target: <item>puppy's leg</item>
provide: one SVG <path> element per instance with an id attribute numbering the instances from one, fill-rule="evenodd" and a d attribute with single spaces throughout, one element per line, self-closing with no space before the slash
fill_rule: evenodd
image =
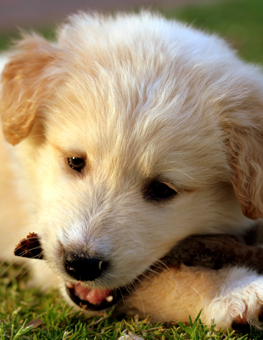
<path id="1" fill-rule="evenodd" d="M 244 268 L 227 268 L 220 270 L 212 270 L 201 268 L 181 266 L 180 270 L 172 268 L 148 279 L 141 281 L 140 286 L 134 293 L 125 300 L 125 304 L 129 311 L 138 313 L 143 317 L 149 315 L 153 321 L 176 321 L 189 322 L 189 314 L 194 319 L 202 308 L 201 317 L 203 322 L 209 325 L 213 319 L 218 329 L 230 329 L 234 326 L 251 324 L 257 327 L 263 325 L 260 321 L 261 311 L 263 304 L 263 277 L 255 273 Z"/>
<path id="2" fill-rule="evenodd" d="M 259 275 L 254 271 L 244 268 L 228 268 L 220 271 L 219 276 L 225 276 L 225 278 L 222 285 L 211 302 L 204 308 L 207 322 L 209 315 L 215 322 L 218 328 L 226 329 L 227 328 L 231 329 L 231 327 L 238 330 L 249 329 L 249 324 L 257 328 L 263 328 L 263 276 Z"/>
<path id="3" fill-rule="evenodd" d="M 160 322 L 175 321 L 189 322 L 189 314 L 193 318 L 197 316 L 200 311 L 213 300 L 220 285 L 217 279 L 217 272 L 215 271 L 193 267 L 187 267 L 182 265 L 180 269 L 168 268 L 161 273 L 152 274 L 147 278 L 141 280 L 136 291 L 125 299 L 125 306 L 131 311 L 143 316 L 149 315 L 152 321 Z M 202 313 L 202 319 L 204 319 L 204 313 Z"/>

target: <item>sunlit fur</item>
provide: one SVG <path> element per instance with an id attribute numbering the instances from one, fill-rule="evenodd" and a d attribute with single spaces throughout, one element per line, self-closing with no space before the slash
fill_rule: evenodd
<path id="1" fill-rule="evenodd" d="M 88 285 L 92 287 L 117 288 L 130 283 L 181 239 L 193 233 L 241 233 L 263 214 L 262 182 L 263 80 L 259 68 L 241 62 L 223 40 L 161 17 L 144 12 L 140 14 L 119 15 L 112 17 L 84 14 L 73 16 L 58 32 L 56 44 L 51 44 L 35 34 L 26 36 L 18 44 L 18 50 L 5 66 L 2 73 L 0 107 L 4 135 L 7 142 L 2 142 L 0 175 L 1 195 L 1 215 L 0 244 L 2 257 L 10 256 L 15 243 L 29 231 L 37 232 L 41 238 L 48 268 L 40 270 L 34 265 L 36 283 L 47 286 L 58 278 L 61 283 L 70 279 L 64 269 L 63 256 L 64 251 L 82 251 L 107 260 L 111 264 L 109 272 Z M 235 316 L 230 309 L 232 296 L 237 296 L 235 289 L 239 289 L 238 299 L 247 303 L 249 299 L 242 289 L 250 284 L 256 298 L 238 314 L 250 308 L 257 314 L 262 302 L 263 279 L 245 269 L 234 268 L 217 272 L 183 268 L 179 271 L 170 268 L 159 277 L 155 275 L 144 283 L 127 303 L 130 309 L 162 321 L 187 321 L 189 312 L 194 317 L 202 307 L 205 322 L 215 319 L 219 327 L 230 327 Z M 175 197 L 165 202 L 146 201 L 143 193 L 150 181 L 156 179 L 171 183 L 178 193 Z M 86 166 L 82 174 L 72 170 L 66 162 L 69 157 L 86 158 Z M 14 236 L 14 243 L 7 246 L 5 239 L 6 232 Z M 256 314 L 248 319 L 255 323 Z M 16 185 L 17 193 L 11 193 Z"/>

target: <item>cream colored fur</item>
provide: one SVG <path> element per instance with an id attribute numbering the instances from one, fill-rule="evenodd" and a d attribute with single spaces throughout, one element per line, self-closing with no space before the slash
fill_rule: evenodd
<path id="1" fill-rule="evenodd" d="M 146 12 L 141 14 L 119 15 L 113 18 L 86 14 L 74 16 L 58 32 L 57 42 L 54 46 L 36 35 L 26 36 L 18 45 L 19 52 L 15 53 L 5 67 L 2 74 L 0 110 L 4 135 L 7 142 L 2 141 L 0 177 L 1 193 L 0 247 L 3 257 L 10 257 L 15 244 L 31 230 L 40 234 L 48 267 L 43 269 L 44 263 L 34 265 L 36 281 L 44 286 L 52 282 L 69 280 L 63 265 L 63 252 L 81 250 L 102 254 L 112 265 L 111 270 L 101 279 L 89 284 L 93 287 L 117 288 L 131 282 L 157 260 L 167 253 L 176 242 L 191 234 L 216 233 L 242 233 L 263 215 L 262 179 L 263 105 L 263 77 L 259 68 L 241 62 L 224 41 L 176 22 Z M 247 320 L 260 327 L 257 317 L 263 301 L 263 278 L 244 268 L 233 268 L 216 271 L 184 268 L 178 271 L 171 269 L 144 282 L 127 302 L 128 307 L 157 321 L 187 321 L 190 313 L 194 318 L 202 307 L 204 321 L 209 324 L 213 318 L 219 328 L 231 327 L 232 321 L 246 312 Z M 165 203 L 146 201 L 142 192 L 151 179 L 158 179 L 169 183 L 179 194 Z M 75 173 L 67 164 L 67 157 L 86 157 L 87 163 L 84 174 Z"/>

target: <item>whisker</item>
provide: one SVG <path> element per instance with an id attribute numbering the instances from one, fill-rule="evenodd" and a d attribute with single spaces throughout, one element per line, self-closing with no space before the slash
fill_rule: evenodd
<path id="1" fill-rule="evenodd" d="M 203 303 L 203 299 L 201 295 L 196 288 L 195 288 L 187 282 L 180 277 L 180 280 L 186 285 L 195 291 L 200 298 Z M 166 270 L 164 271 L 169 272 L 167 271 L 171 272 L 169 267 L 162 261 L 161 260 L 157 260 L 161 265 L 166 267 Z M 177 285 L 178 289 L 180 290 L 181 297 L 183 295 L 180 289 L 179 289 L 179 285 L 174 276 L 174 275 L 171 276 L 174 278 L 174 282 L 178 284 Z"/>
<path id="2" fill-rule="evenodd" d="M 22 252 L 18 255 L 15 255 L 21 257 L 22 257 L 29 252 L 28 250 L 24 250 L 26 251 Z M 30 249 L 30 251 L 30 252 L 34 250 L 41 249 L 41 246 L 37 246 L 35 247 Z M 17 250 L 22 249 L 24 246 L 22 246 L 16 249 Z M 39 256 L 39 254 L 37 255 L 35 255 L 29 258 L 34 258 L 35 256 Z M 42 254 L 42 251 L 41 252 Z"/>
<path id="3" fill-rule="evenodd" d="M 39 265 L 39 262 L 33 262 L 29 261 L 26 263 L 25 263 L 16 275 L 15 278 L 18 276 L 21 271 L 27 264 L 28 267 L 21 276 L 22 278 L 30 269 L 31 271 L 31 268 L 37 264 Z M 29 262 L 30 263 L 30 266 L 28 266 Z M 37 258 L 33 258 L 36 259 L 37 261 Z"/>
<path id="4" fill-rule="evenodd" d="M 14 244 L 16 243 L 11 242 L 9 243 L 4 247 L 1 247 L 1 249 L 2 251 L 8 248 L 12 245 L 14 245 L 14 249 L 16 247 L 16 249 L 19 249 L 25 245 L 20 245 L 22 246 L 18 247 Z M 27 244 L 28 242 L 30 246 L 30 241 L 32 244 L 39 240 L 38 236 L 34 236 L 36 237 L 27 237 Z M 23 239 L 25 239 L 24 237 Z"/>
<path id="5" fill-rule="evenodd" d="M 5 270 L 1 273 L 0 274 L 1 277 L 13 264 L 19 260 L 17 257 L 16 259 L 14 259 L 6 269 L 7 270 Z M 3 260 L 0 264 L 0 269 L 2 265 L 3 266 L 4 263 L 8 262 L 8 259 L 12 256 L 13 258 L 13 254 L 11 254 Z M 40 257 L 43 253 L 41 250 L 40 254 L 33 256 L 32 259 L 36 259 Z M 36 247 L 32 248 L 32 250 L 39 249 L 37 248 L 41 249 L 41 246 Z M 19 257 L 23 257 L 23 255 L 27 253 L 25 252 L 27 251 L 23 252 L 22 253 Z"/>
<path id="6" fill-rule="evenodd" d="M 14 259 L 7 267 L 4 271 L 0 273 L 0 277 L 6 273 L 12 266 L 13 264 L 14 266 L 16 261 L 17 263 L 18 259 Z M 2 265 L 4 262 L 1 264 Z"/>

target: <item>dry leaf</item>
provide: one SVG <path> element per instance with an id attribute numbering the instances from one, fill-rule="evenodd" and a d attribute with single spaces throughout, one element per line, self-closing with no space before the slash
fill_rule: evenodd
<path id="1" fill-rule="evenodd" d="M 29 322 L 25 325 L 25 328 L 31 326 L 34 328 L 36 328 L 42 324 L 42 320 L 38 319 L 34 319 L 36 320 L 33 320 Z"/>

